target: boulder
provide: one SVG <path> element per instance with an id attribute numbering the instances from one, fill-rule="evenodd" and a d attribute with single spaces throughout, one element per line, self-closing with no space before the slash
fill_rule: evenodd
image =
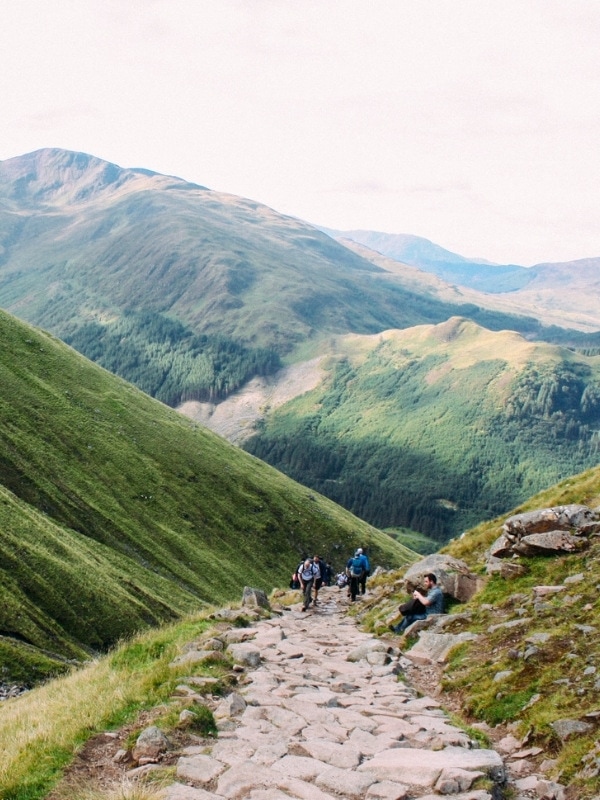
<path id="1" fill-rule="evenodd" d="M 549 555 L 566 552 L 577 552 L 587 546 L 589 537 L 600 532 L 600 510 L 577 504 L 572 504 L 535 510 L 511 516 L 504 523 L 502 533 L 495 541 L 488 551 L 487 571 L 499 573 L 504 577 L 511 578 L 510 570 L 503 569 L 498 566 L 497 560 L 516 556 Z"/>
<path id="2" fill-rule="evenodd" d="M 514 546 L 514 552 L 519 554 L 528 556 L 535 555 L 553 554 L 561 552 L 576 552 L 587 546 L 588 542 L 587 538 L 574 535 L 568 532 L 561 530 L 552 530 L 547 532 L 530 534 L 522 537 Z"/>
<path id="3" fill-rule="evenodd" d="M 151 761 L 158 760 L 159 756 L 170 748 L 170 743 L 165 734 L 157 726 L 150 726 L 141 732 L 132 751 L 132 755 L 135 761 L 147 763 Z"/>
<path id="4" fill-rule="evenodd" d="M 598 522 L 600 518 L 597 512 L 584 505 L 571 504 L 532 511 L 511 516 L 505 522 L 503 528 L 505 534 L 517 536 L 519 538 L 523 536 L 535 533 L 542 533 L 555 530 L 569 531 L 589 524 Z"/>
<path id="5" fill-rule="evenodd" d="M 486 571 L 488 575 L 498 574 L 501 577 L 505 579 L 511 579 L 522 575 L 527 572 L 527 568 L 523 565 L 516 563 L 502 560 L 502 558 L 491 555 L 487 558 L 486 565 Z"/>
<path id="6" fill-rule="evenodd" d="M 246 607 L 270 609 L 270 606 L 266 593 L 262 590 L 246 586 L 243 590 L 242 602 L 242 606 Z"/>
<path id="7" fill-rule="evenodd" d="M 473 596 L 480 587 L 480 578 L 471 572 L 465 562 L 447 555 L 439 554 L 432 554 L 412 565 L 406 573 L 404 579 L 406 591 L 410 594 L 414 589 L 423 585 L 423 578 L 428 572 L 436 575 L 438 585 L 442 590 L 444 594 L 461 602 L 466 602 Z"/>
<path id="8" fill-rule="evenodd" d="M 259 666 L 261 658 L 260 651 L 254 646 L 248 643 L 236 643 L 230 645 L 228 648 L 228 652 L 230 653 L 234 663 L 242 665 L 246 667 L 255 668 Z"/>

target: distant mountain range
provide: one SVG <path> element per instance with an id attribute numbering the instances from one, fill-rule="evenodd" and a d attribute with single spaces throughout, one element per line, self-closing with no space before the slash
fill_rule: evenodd
<path id="1" fill-rule="evenodd" d="M 488 332 L 515 331 L 526 341 L 558 344 L 547 358 L 557 369 L 536 378 L 534 363 L 504 370 L 505 380 L 522 381 L 511 388 L 533 412 L 520 417 L 522 426 L 536 425 L 540 408 L 535 392 L 554 394 L 553 384 L 568 375 L 566 394 L 588 410 L 595 409 L 596 353 L 600 352 L 600 309 L 597 304 L 600 259 L 528 268 L 471 261 L 419 238 L 364 232 L 326 232 L 251 201 L 142 169 L 127 170 L 85 154 L 49 148 L 0 163 L 0 304 L 12 313 L 54 333 L 88 357 L 163 401 L 222 431 L 221 405 L 228 407 L 227 436 L 237 442 L 255 432 L 254 451 L 382 525 L 403 522 L 395 512 L 383 517 L 364 496 L 360 501 L 324 470 L 293 472 L 311 443 L 303 413 L 286 417 L 289 430 L 277 432 L 277 446 L 265 439 L 276 431 L 269 421 L 277 407 L 311 390 L 306 400 L 331 410 L 337 403 L 353 413 L 337 415 L 335 436 L 323 437 L 333 452 L 315 454 L 323 463 L 338 462 L 351 440 L 353 456 L 346 466 L 360 476 L 381 438 L 375 432 L 370 443 L 361 438 L 370 408 L 359 408 L 351 394 L 365 380 L 378 393 L 388 386 L 390 404 L 401 404 L 407 426 L 420 419 L 428 396 L 426 374 L 411 383 L 416 367 L 389 348 L 379 348 L 390 360 L 368 375 L 343 371 L 340 353 L 353 364 L 360 353 L 372 351 L 372 337 L 402 329 L 407 353 L 425 325 L 443 331 L 448 320 L 460 319 Z M 567 444 L 546 455 L 552 468 L 543 469 L 521 449 L 511 456 L 510 468 L 499 465 L 501 446 L 484 458 L 486 470 L 512 473 L 515 484 L 482 508 L 475 494 L 482 476 L 450 447 L 437 462 L 453 485 L 466 484 L 459 497 L 444 489 L 433 500 L 463 508 L 464 514 L 449 514 L 456 520 L 469 519 L 469 504 L 481 514 L 495 513 L 572 468 L 583 468 L 595 455 L 590 439 L 595 422 L 570 405 L 573 417 L 566 435 L 559 404 L 551 405 L 551 437 L 565 435 Z M 395 490 L 432 498 L 429 466 L 413 470 Z M 457 431 L 467 423 L 463 384 L 449 379 L 445 386 Z M 237 397 L 261 382 L 277 400 L 249 413 Z M 430 510 L 411 516 L 410 524 L 444 538 L 456 527 L 429 523 Z M 497 354 L 482 356 L 482 375 L 494 361 L 512 365 L 510 353 L 500 346 Z M 487 408 L 469 402 L 468 420 Z M 410 446 L 418 456 L 420 434 L 416 428 Z M 447 364 L 456 379 L 470 374 Z M 444 437 L 443 413 L 434 429 Z M 380 408 L 381 432 L 390 423 Z M 363 391 L 363 403 L 374 404 L 373 395 Z M 413 458 L 405 443 L 402 459 Z M 426 358 L 444 361 L 441 351 Z M 293 371 L 293 388 L 285 387 Z M 405 391 L 413 385 L 410 402 Z"/>
<path id="2" fill-rule="evenodd" d="M 402 263 L 414 266 L 434 274 L 452 284 L 456 284 L 485 292 L 498 293 L 513 291 L 525 287 L 531 280 L 534 274 L 526 268 L 516 265 L 496 265 L 489 262 L 468 259 L 445 249 L 424 238 L 407 234 L 388 234 L 380 232 L 362 230 L 340 231 L 324 228 L 325 232 L 339 240 L 349 239 Z"/>

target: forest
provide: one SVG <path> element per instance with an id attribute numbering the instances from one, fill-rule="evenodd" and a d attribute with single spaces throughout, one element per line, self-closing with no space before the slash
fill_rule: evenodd
<path id="1" fill-rule="evenodd" d="M 88 358 L 137 386 L 145 392 L 172 407 L 189 400 L 217 402 L 241 386 L 254 376 L 271 374 L 281 367 L 279 355 L 271 348 L 251 348 L 220 334 L 208 335 L 195 333 L 178 321 L 156 312 L 126 312 L 118 322 L 105 325 L 95 322 L 87 323 L 66 337 L 65 341 Z"/>
<path id="2" fill-rule="evenodd" d="M 407 360 L 401 369 L 394 369 L 381 353 L 374 352 L 367 365 L 354 369 L 347 361 L 339 362 L 325 391 L 298 400 L 271 415 L 244 448 L 295 479 L 314 488 L 380 528 L 400 526 L 416 530 L 442 543 L 478 522 L 498 516 L 541 489 L 597 463 L 600 450 L 600 386 L 589 369 L 566 363 L 532 364 L 514 379 L 505 399 L 499 400 L 495 391 L 488 391 L 504 368 L 502 360 L 478 363 L 458 380 L 456 373 L 431 385 L 424 378 L 444 362 L 439 355 Z"/>

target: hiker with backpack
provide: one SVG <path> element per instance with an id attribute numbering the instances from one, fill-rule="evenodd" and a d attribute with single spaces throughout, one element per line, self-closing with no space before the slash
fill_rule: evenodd
<path id="1" fill-rule="evenodd" d="M 363 553 L 362 548 L 358 548 L 353 557 L 349 559 L 347 565 L 350 581 L 350 585 L 349 592 L 352 602 L 354 602 L 359 592 L 359 583 L 364 573 L 367 569 L 368 563 Z"/>
<path id="2" fill-rule="evenodd" d="M 312 593 L 315 577 L 319 568 L 315 568 L 311 559 L 307 558 L 298 568 L 298 575 L 303 593 L 303 599 L 302 612 L 306 611 L 312 602 Z"/>
<path id="3" fill-rule="evenodd" d="M 367 578 L 370 574 L 370 563 L 366 551 L 362 548 L 362 554 L 365 560 L 365 568 L 359 580 L 360 595 L 364 595 L 366 590 L 366 584 Z"/>

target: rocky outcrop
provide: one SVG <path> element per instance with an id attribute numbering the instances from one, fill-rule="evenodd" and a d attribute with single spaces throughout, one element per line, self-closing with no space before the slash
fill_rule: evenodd
<path id="1" fill-rule="evenodd" d="M 577 552 L 586 548 L 589 544 L 590 537 L 600 535 L 600 509 L 592 509 L 583 505 L 571 504 L 522 513 L 509 517 L 504 523 L 502 533 L 489 549 L 487 567 L 488 574 L 495 572 L 510 578 L 520 566 L 516 565 L 508 569 L 498 564 L 499 560 L 521 556 L 546 555 Z"/>

